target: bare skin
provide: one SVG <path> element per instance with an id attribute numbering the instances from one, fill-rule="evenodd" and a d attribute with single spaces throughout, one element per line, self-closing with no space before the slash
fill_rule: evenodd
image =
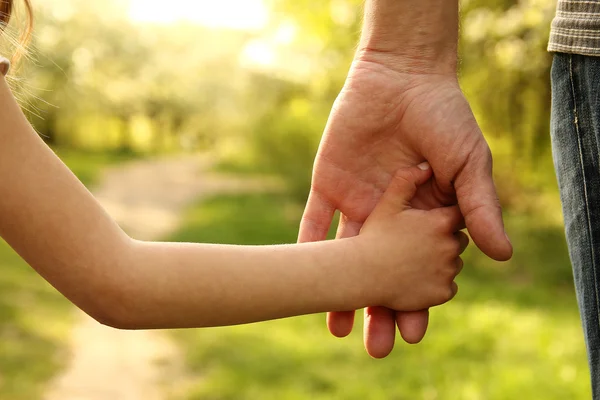
<path id="1" fill-rule="evenodd" d="M 361 235 L 344 240 L 284 246 L 234 246 L 148 242 L 135 240 L 126 235 L 71 172 L 40 139 L 21 112 L 4 79 L 0 77 L 0 192 L 0 234 L 34 269 L 81 309 L 104 324 L 123 329 L 203 327 L 238 324 L 333 310 L 339 311 L 377 305 L 399 310 L 418 310 L 439 305 L 451 299 L 456 293 L 455 277 L 462 267 L 460 255 L 467 245 L 466 236 L 460 234 L 461 217 L 457 206 L 428 211 L 415 210 L 409 205 L 419 186 L 427 185 L 433 173 L 428 164 L 400 170 L 389 186 L 388 191 L 364 226 Z"/>
<path id="2" fill-rule="evenodd" d="M 420 188 L 411 203 L 414 208 L 429 209 L 452 205 L 459 205 L 470 234 L 479 248 L 489 256 L 500 261 L 510 259 L 513 247 L 504 231 L 501 209 L 492 178 L 492 157 L 488 146 L 466 100 L 461 92 L 457 78 L 458 3 L 454 0 L 366 0 L 365 21 L 360 45 L 345 85 L 334 105 L 315 163 L 312 188 L 300 229 L 299 242 L 324 241 L 335 210 L 341 210 L 342 216 L 337 233 L 337 238 L 348 238 L 357 235 L 387 188 L 396 170 L 429 161 L 436 177 Z M 379 358 L 386 356 L 393 350 L 396 324 L 406 342 L 417 343 L 424 337 L 428 322 L 428 312 L 401 313 L 401 309 L 370 307 L 365 310 L 365 346 L 370 355 Z M 353 328 L 354 311 L 329 313 L 328 326 L 333 335 L 340 337 L 348 335 Z"/>

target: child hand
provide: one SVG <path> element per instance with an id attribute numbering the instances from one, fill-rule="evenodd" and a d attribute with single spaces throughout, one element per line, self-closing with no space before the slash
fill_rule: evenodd
<path id="1" fill-rule="evenodd" d="M 398 311 L 414 311 L 421 310 L 442 304 L 452 299 L 456 294 L 458 289 L 454 280 L 464 266 L 460 256 L 468 245 L 469 239 L 465 233 L 458 231 L 464 227 L 463 217 L 458 207 L 448 207 L 425 211 L 414 209 L 409 204 L 417 191 L 417 187 L 428 181 L 432 175 L 431 169 L 427 163 L 417 167 L 400 170 L 395 177 L 378 205 L 365 223 L 358 238 L 360 243 L 358 249 L 364 258 L 362 260 L 365 270 L 366 295 L 372 302 L 372 306 L 382 306 Z"/>

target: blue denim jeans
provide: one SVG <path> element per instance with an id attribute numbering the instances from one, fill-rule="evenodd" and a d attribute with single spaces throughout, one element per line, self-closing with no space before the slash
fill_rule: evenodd
<path id="1" fill-rule="evenodd" d="M 552 106 L 551 131 L 554 160 L 562 201 L 566 233 L 573 270 L 578 302 L 585 336 L 592 381 L 593 399 L 600 399 L 600 200 L 600 57 L 594 57 L 556 53 L 552 68 Z"/>

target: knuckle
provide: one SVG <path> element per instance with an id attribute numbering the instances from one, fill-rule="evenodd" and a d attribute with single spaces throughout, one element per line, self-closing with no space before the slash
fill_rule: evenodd
<path id="1" fill-rule="evenodd" d="M 472 151 L 469 155 L 469 161 L 471 161 L 469 167 L 474 168 L 484 168 L 485 171 L 491 170 L 493 163 L 493 155 L 491 151 L 490 147 L 486 141 L 483 137 L 483 135 L 479 132 L 481 140 L 476 143 Z"/>
<path id="2" fill-rule="evenodd" d="M 487 142 L 483 140 L 480 146 L 480 149 L 482 156 L 486 163 L 486 165 L 488 164 L 491 166 L 493 162 L 493 155 L 490 147 Z"/>
<path id="3" fill-rule="evenodd" d="M 462 271 L 464 267 L 464 261 L 461 259 L 463 258 L 458 258 L 457 264 L 456 267 L 456 272 L 455 277 L 459 275 Z"/>
<path id="4" fill-rule="evenodd" d="M 440 230 L 447 231 L 453 230 L 456 224 L 456 221 L 462 216 L 459 216 L 460 212 L 456 209 L 446 209 L 439 213 L 439 217 L 437 219 L 438 223 L 438 227 Z"/>
<path id="5" fill-rule="evenodd" d="M 438 299 L 440 305 L 448 302 L 453 299 L 454 295 L 454 292 L 451 287 L 448 287 L 440 291 Z"/>
<path id="6" fill-rule="evenodd" d="M 394 183 L 396 186 L 403 187 L 410 187 L 410 186 L 414 185 L 414 177 L 412 172 L 410 171 L 401 171 L 396 174 L 394 178 Z"/>
<path id="7" fill-rule="evenodd" d="M 451 250 L 451 254 L 455 257 L 458 257 L 460 254 L 463 246 L 460 240 L 458 239 L 454 239 L 452 242 Z"/>
<path id="8" fill-rule="evenodd" d="M 458 293 L 459 289 L 459 286 L 454 282 L 452 282 L 451 289 L 451 296 L 450 300 L 454 299 Z"/>
<path id="9" fill-rule="evenodd" d="M 444 213 L 440 212 L 435 219 L 436 223 L 436 228 L 440 230 L 444 230 L 444 232 L 449 224 L 449 218 L 447 214 L 448 213 Z"/>
<path id="10" fill-rule="evenodd" d="M 452 261 L 458 257 L 461 249 L 461 245 L 460 240 L 452 238 L 454 239 L 447 240 L 443 248 L 444 254 L 450 259 L 447 261 Z"/>

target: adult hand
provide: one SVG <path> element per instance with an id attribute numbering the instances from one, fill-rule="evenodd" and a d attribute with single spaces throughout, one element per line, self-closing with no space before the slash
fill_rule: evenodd
<path id="1" fill-rule="evenodd" d="M 504 231 L 501 209 L 492 178 L 492 159 L 490 151 L 468 104 L 461 91 L 455 74 L 406 72 L 363 54 L 356 59 L 344 87 L 335 103 L 316 158 L 311 191 L 300 229 L 299 242 L 324 240 L 336 209 L 342 213 L 337 232 L 337 238 L 351 237 L 358 233 L 397 170 L 428 161 L 434 170 L 434 179 L 421 187 L 412 202 L 413 207 L 425 209 L 458 204 L 473 240 L 484 253 L 497 260 L 508 260 L 512 254 L 512 246 Z M 365 345 L 370 355 L 379 358 L 387 356 L 393 350 L 396 323 L 407 343 L 416 343 L 422 339 L 427 328 L 428 312 L 399 313 L 379 307 L 365 309 Z M 328 314 L 328 325 L 332 334 L 339 337 L 347 336 L 353 328 L 354 311 Z"/>

